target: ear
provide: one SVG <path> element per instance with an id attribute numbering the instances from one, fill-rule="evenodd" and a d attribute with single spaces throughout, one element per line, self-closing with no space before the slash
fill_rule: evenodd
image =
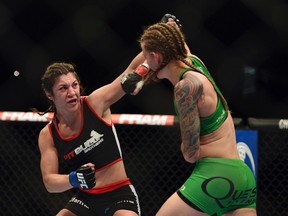
<path id="1" fill-rule="evenodd" d="M 50 100 L 52 101 L 53 99 L 53 95 L 50 93 L 46 91 L 45 90 L 46 97 Z"/>
<path id="2" fill-rule="evenodd" d="M 163 59 L 161 54 L 157 52 L 152 52 L 152 53 L 154 57 L 157 61 L 158 64 L 160 65 L 161 64 Z"/>

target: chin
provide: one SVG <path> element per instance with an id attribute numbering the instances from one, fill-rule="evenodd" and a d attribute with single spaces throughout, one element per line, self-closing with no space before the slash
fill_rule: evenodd
<path id="1" fill-rule="evenodd" d="M 77 103 L 75 104 L 72 105 L 71 103 L 68 109 L 71 111 L 77 111 L 80 107 L 79 103 Z"/>
<path id="2" fill-rule="evenodd" d="M 160 75 L 162 74 L 159 72 L 158 72 L 156 76 L 158 79 L 164 79 L 165 77 Z"/>

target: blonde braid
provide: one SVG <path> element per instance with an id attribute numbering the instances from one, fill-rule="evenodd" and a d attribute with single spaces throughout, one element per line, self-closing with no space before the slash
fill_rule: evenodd
<path id="1" fill-rule="evenodd" d="M 145 83 L 152 81 L 150 80 L 158 81 L 157 72 L 164 68 L 170 61 L 176 59 L 181 61 L 190 67 L 197 71 L 199 71 L 193 64 L 186 60 L 187 56 L 187 51 L 185 47 L 185 38 L 183 34 L 175 27 L 165 23 L 157 23 L 147 28 L 144 32 L 139 41 L 139 42 L 143 44 L 148 51 L 161 53 L 163 60 L 159 68 L 155 71 L 150 70 L 145 77 Z"/>

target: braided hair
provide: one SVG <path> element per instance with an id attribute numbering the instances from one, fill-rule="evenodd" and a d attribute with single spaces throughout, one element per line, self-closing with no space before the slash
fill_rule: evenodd
<path id="1" fill-rule="evenodd" d="M 164 23 L 157 23 L 152 25 L 147 28 L 139 39 L 139 43 L 143 45 L 145 49 L 149 52 L 158 52 L 163 56 L 163 60 L 160 66 L 154 71 L 150 70 L 145 77 L 145 83 L 152 81 L 158 81 L 157 74 L 160 70 L 164 68 L 171 60 L 179 60 L 195 70 L 199 71 L 193 64 L 186 60 L 187 56 L 187 51 L 185 45 L 185 38 L 182 32 L 175 27 L 171 25 Z"/>

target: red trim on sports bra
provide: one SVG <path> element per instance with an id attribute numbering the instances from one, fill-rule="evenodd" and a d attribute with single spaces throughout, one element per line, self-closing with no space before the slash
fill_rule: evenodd
<path id="1" fill-rule="evenodd" d="M 78 133 L 73 136 L 69 137 L 63 137 L 63 136 L 58 127 L 58 124 L 56 118 L 53 120 L 52 119 L 52 124 L 54 124 L 56 130 L 60 138 L 64 141 L 69 141 L 74 139 L 78 137 L 81 133 L 83 129 L 84 125 L 84 121 L 85 121 L 84 117 L 83 108 L 84 99 L 82 95 L 80 99 L 81 107 L 81 128 Z"/>
<path id="2" fill-rule="evenodd" d="M 90 104 L 87 100 L 87 96 L 82 98 L 84 99 L 84 100 L 89 108 L 98 119 L 108 126 L 110 126 L 111 127 L 113 123 L 112 124 L 112 120 L 111 119 L 111 123 L 106 122 L 103 118 L 98 115 Z"/>
<path id="3" fill-rule="evenodd" d="M 110 163 L 100 168 L 95 170 L 95 172 L 97 172 L 107 168 L 107 167 L 111 166 L 116 163 L 123 160 L 123 158 L 119 158 Z"/>

